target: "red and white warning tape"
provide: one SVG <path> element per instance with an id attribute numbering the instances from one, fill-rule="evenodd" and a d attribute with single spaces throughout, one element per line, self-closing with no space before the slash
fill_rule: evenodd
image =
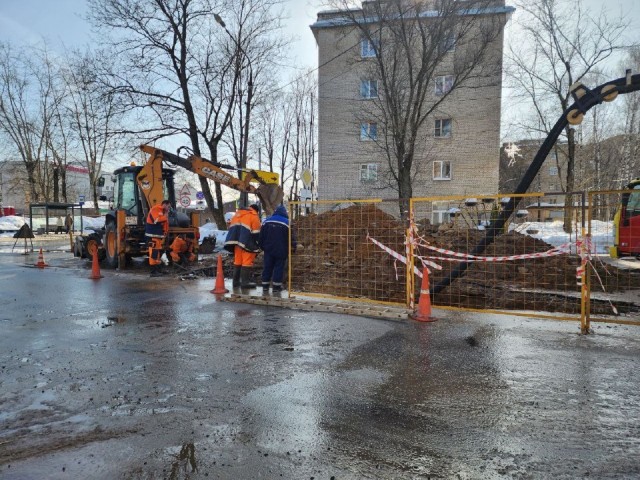
<path id="1" fill-rule="evenodd" d="M 398 253 L 371 237 L 367 235 L 367 239 L 386 252 L 394 258 L 400 261 L 406 265 L 407 261 L 406 257 Z M 441 271 L 442 267 L 432 262 L 424 261 L 423 265 L 425 264 L 434 268 Z M 422 273 L 418 267 L 414 265 L 414 273 L 422 279 Z M 397 277 L 397 270 L 396 268 L 396 279 Z M 431 273 L 430 269 L 428 273 Z"/>
<path id="2" fill-rule="evenodd" d="M 441 257 L 424 257 L 426 258 L 437 259 L 445 261 L 483 262 L 500 262 L 526 259 L 552 257 L 564 254 L 570 252 L 571 243 L 567 243 L 544 252 L 540 252 L 528 254 L 524 254 L 508 256 L 499 256 L 495 257 L 487 256 L 477 256 L 453 251 L 436 247 L 422 243 L 420 243 L 420 246 L 436 252 L 448 255 L 453 258 Z"/>
<path id="3" fill-rule="evenodd" d="M 582 285 L 584 294 L 585 284 L 581 281 L 586 271 L 586 264 L 592 260 L 593 245 L 590 237 L 584 237 L 573 242 L 569 242 L 544 252 L 517 255 L 492 257 L 488 256 L 479 256 L 440 248 L 432 246 L 422 237 L 418 235 L 416 226 L 412 223 L 408 237 L 405 243 L 407 256 L 409 255 L 410 245 L 421 247 L 449 256 L 447 257 L 413 255 L 431 273 L 430 267 L 436 270 L 442 270 L 442 266 L 429 260 L 435 260 L 453 262 L 503 262 L 527 259 L 546 258 L 571 253 L 571 248 L 575 245 L 582 261 L 576 269 L 576 276 L 578 285 Z M 406 265 L 407 257 L 400 254 L 367 235 L 367 239 L 397 260 Z M 606 292 L 604 285 L 595 268 L 591 268 L 603 289 Z M 414 274 L 422 278 L 422 271 L 414 264 Z M 609 302 L 615 314 L 619 314 L 613 304 Z M 411 292 L 411 302 L 413 306 L 413 292 Z M 396 278 L 398 278 L 397 266 L 396 268 Z"/>

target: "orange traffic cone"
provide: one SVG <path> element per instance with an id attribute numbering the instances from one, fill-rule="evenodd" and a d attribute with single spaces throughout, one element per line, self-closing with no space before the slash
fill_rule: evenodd
<path id="1" fill-rule="evenodd" d="M 98 257 L 97 248 L 94 248 L 92 254 L 92 272 L 90 277 L 88 278 L 93 279 L 99 279 L 103 277 L 101 274 L 100 269 Z"/>
<path id="2" fill-rule="evenodd" d="M 229 292 L 229 290 L 225 288 L 224 279 L 223 267 L 222 260 L 222 256 L 218 255 L 217 265 L 216 280 L 214 289 L 209 293 L 218 294 L 224 294 Z"/>
<path id="3" fill-rule="evenodd" d="M 431 305 L 429 287 L 428 269 L 424 266 L 423 271 L 422 283 L 419 298 L 418 309 L 414 313 L 409 315 L 411 319 L 422 322 L 433 322 L 438 319 L 431 317 Z"/>
<path id="4" fill-rule="evenodd" d="M 40 247 L 38 259 L 36 264 L 35 265 L 36 267 L 41 268 L 41 269 L 49 266 L 44 260 L 43 251 Z"/>

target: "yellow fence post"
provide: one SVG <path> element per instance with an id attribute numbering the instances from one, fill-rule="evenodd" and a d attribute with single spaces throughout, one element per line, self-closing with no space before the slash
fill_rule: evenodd
<path id="1" fill-rule="evenodd" d="M 414 208 L 413 200 L 412 197 L 409 201 L 409 224 L 406 235 L 406 255 L 407 259 L 406 266 L 406 303 L 408 308 L 414 308 L 414 278 L 413 274 L 414 264 L 414 255 L 413 236 Z"/>
<path id="2" fill-rule="evenodd" d="M 582 267 L 580 280 L 581 290 L 581 334 L 588 334 L 587 301 L 588 301 L 587 286 L 587 267 L 588 263 L 586 261 L 586 240 L 584 226 L 581 230 L 582 241 L 579 248 L 580 248 L 579 254 L 581 261 L 581 267 Z"/>

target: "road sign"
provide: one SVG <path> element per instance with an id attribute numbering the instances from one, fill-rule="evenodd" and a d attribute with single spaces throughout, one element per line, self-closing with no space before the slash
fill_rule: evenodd
<path id="1" fill-rule="evenodd" d="M 191 199 L 190 197 L 186 195 L 182 195 L 180 198 L 180 205 L 185 208 L 189 207 L 191 204 Z"/>
<path id="2" fill-rule="evenodd" d="M 204 199 L 204 195 L 203 192 L 199 191 L 196 193 L 196 197 L 198 200 L 202 200 Z"/>
<path id="3" fill-rule="evenodd" d="M 186 182 L 181 189 L 180 192 L 180 196 L 190 196 L 191 194 L 191 189 L 190 187 Z"/>
<path id="4" fill-rule="evenodd" d="M 301 201 L 308 201 L 312 200 L 312 195 L 311 190 L 302 188 L 300 191 L 299 196 Z"/>
<path id="5" fill-rule="evenodd" d="M 306 168 L 302 173 L 301 178 L 305 188 L 309 189 L 311 185 L 312 178 L 312 174 L 310 170 L 311 169 Z"/>
<path id="6" fill-rule="evenodd" d="M 84 205 L 85 199 L 85 195 L 79 195 L 79 200 L 78 202 L 80 206 Z"/>

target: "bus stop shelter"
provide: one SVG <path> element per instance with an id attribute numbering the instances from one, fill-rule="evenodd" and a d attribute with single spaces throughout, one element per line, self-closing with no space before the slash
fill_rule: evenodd
<path id="1" fill-rule="evenodd" d="M 59 226 L 57 220 L 52 225 L 49 218 L 60 218 L 64 219 L 66 215 L 70 213 L 75 222 L 76 210 L 79 209 L 80 221 L 80 231 L 83 231 L 83 223 L 82 219 L 83 209 L 81 204 L 50 202 L 44 203 L 36 203 L 30 204 L 29 211 L 30 224 L 34 233 L 41 234 L 56 232 Z M 34 227 L 34 216 L 37 220 L 38 217 L 45 219 L 44 225 L 37 228 Z"/>

